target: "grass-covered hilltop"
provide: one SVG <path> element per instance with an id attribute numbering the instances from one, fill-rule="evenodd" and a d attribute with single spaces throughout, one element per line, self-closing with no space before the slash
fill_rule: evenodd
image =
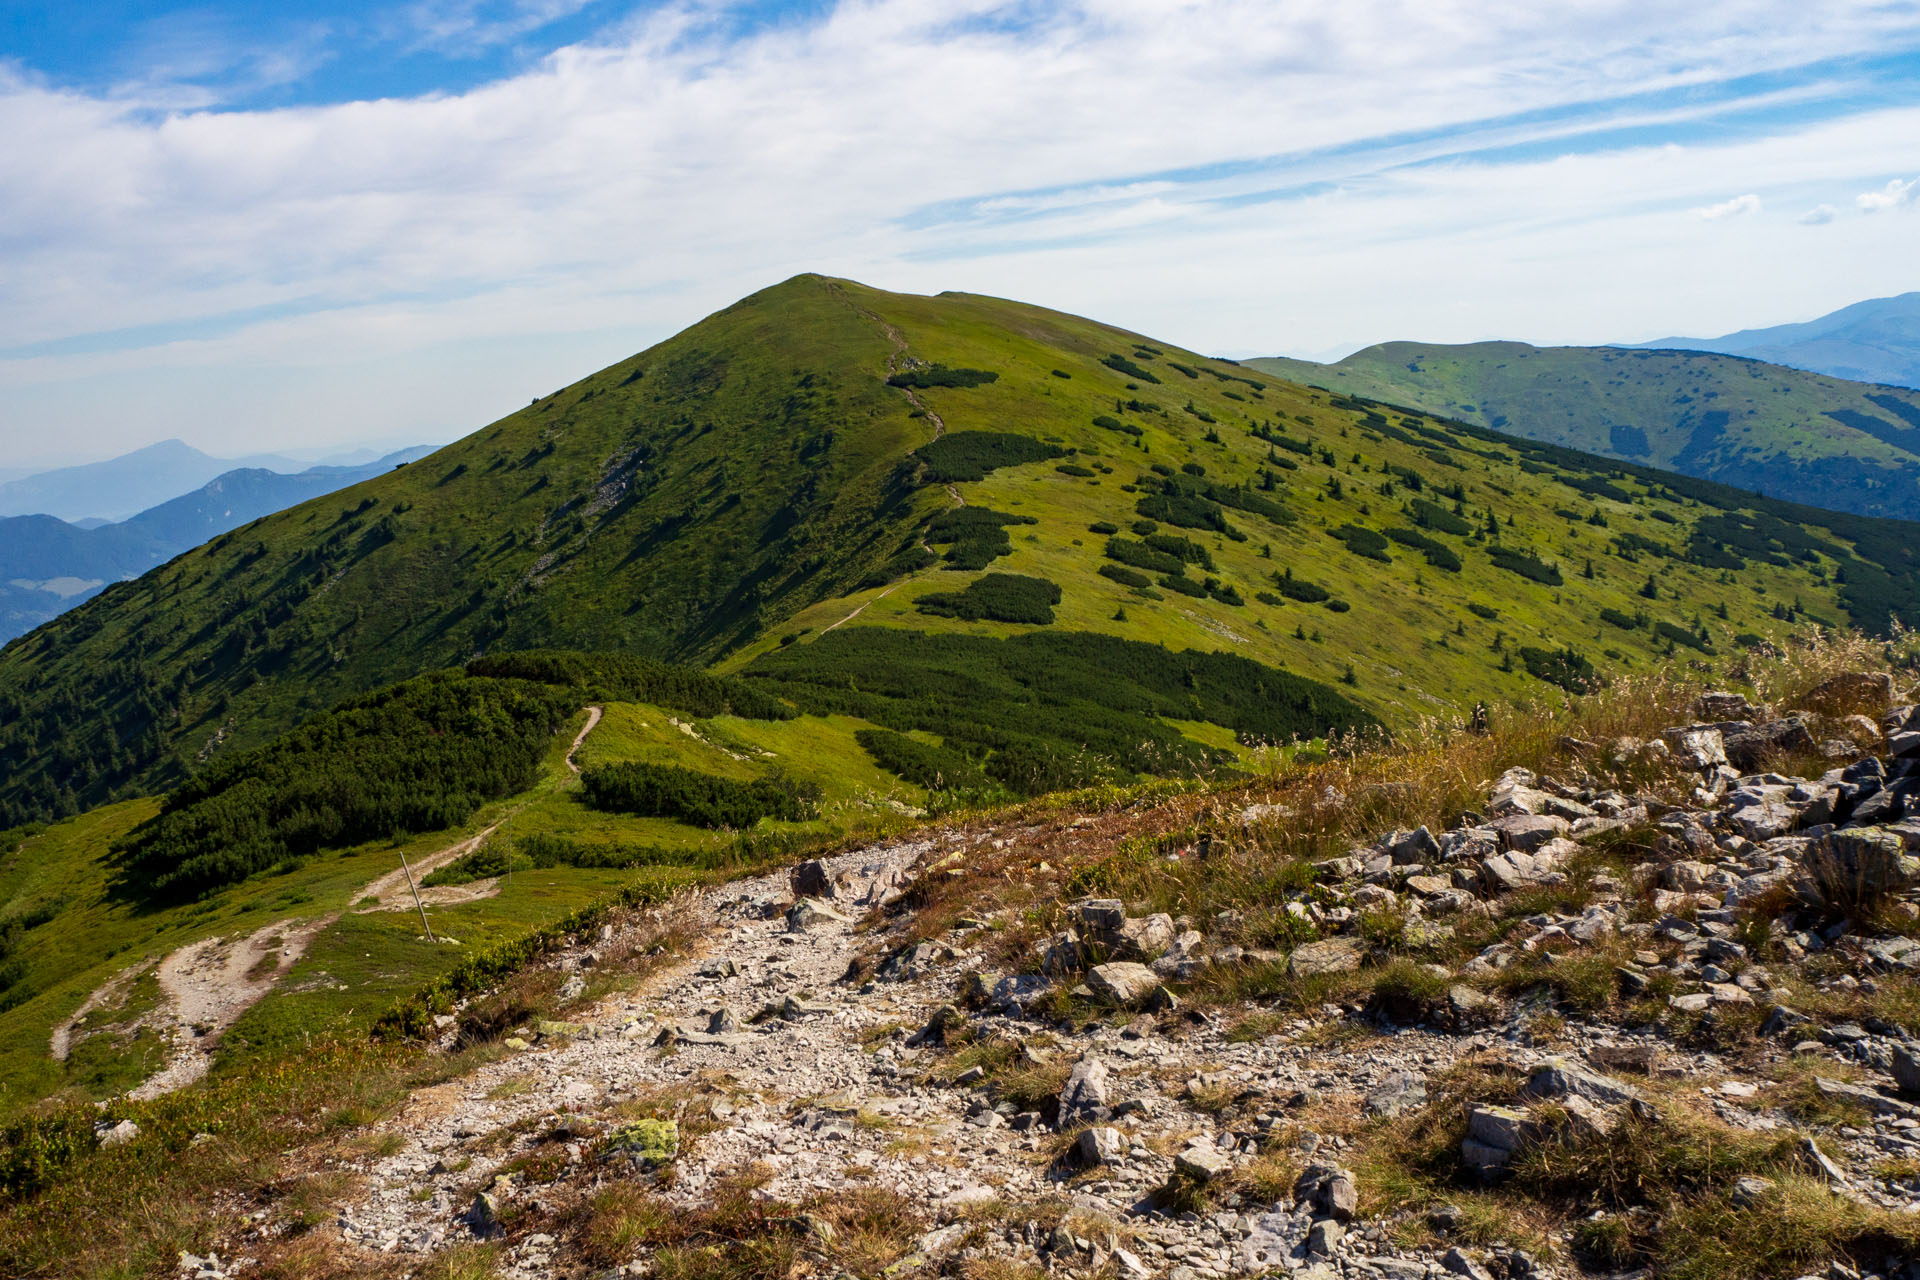
<path id="1" fill-rule="evenodd" d="M 1453 345 L 1393 342 L 1370 346 L 1330 365 L 1285 358 L 1259 358 L 1247 364 L 1278 377 L 1409 406 L 1523 436 L 1841 511 L 1908 519 L 1920 510 L 1920 392 L 1903 385 L 1878 385 L 1706 350 L 1533 346 L 1512 341 Z"/>
<path id="2" fill-rule="evenodd" d="M 1390 726 L 1654 664 L 1725 654 L 1800 619 L 1877 631 L 1920 612 L 1914 527 L 1759 501 L 1732 490 L 1312 389 L 1053 311 L 974 295 L 906 296 L 804 275 L 741 301 L 662 344 L 536 402 L 429 457 L 342 492 L 254 522 L 102 596 L 0 651 L 0 823 L 39 820 L 171 785 L 220 755 L 259 744 L 341 699 L 480 655 L 536 647 L 622 652 L 720 668 L 850 712 L 876 692 L 825 693 L 825 673 L 937 670 L 962 703 L 976 671 L 1019 671 L 1042 635 L 1047 662 L 1097 675 L 1135 660 L 1064 637 L 1099 634 L 1195 654 L 1222 652 L 1307 682 L 1288 695 L 1302 715 L 1201 711 L 1181 717 L 1251 737 L 1313 735 L 1378 719 Z M 893 710 L 892 732 L 943 732 L 927 714 Z M 902 629 L 938 638 L 901 649 Z"/>

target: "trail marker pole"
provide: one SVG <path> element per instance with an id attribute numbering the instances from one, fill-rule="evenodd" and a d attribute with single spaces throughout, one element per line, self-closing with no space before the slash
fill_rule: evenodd
<path id="1" fill-rule="evenodd" d="M 400 849 L 400 857 L 410 890 L 415 901 L 427 938 L 431 942 L 437 941 L 432 932 L 425 913 L 423 904 L 409 866 L 403 849 Z"/>

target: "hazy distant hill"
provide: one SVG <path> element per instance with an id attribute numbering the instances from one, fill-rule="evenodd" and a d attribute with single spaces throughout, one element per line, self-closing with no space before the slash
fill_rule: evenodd
<path id="1" fill-rule="evenodd" d="M 1370 347 L 1331 365 L 1273 357 L 1248 364 L 1283 377 L 1476 422 L 1508 433 L 1673 470 L 1777 497 L 1860 514 L 1907 518 L 1920 511 L 1920 391 L 1852 382 L 1737 356 L 1678 350 L 1531 346 L 1513 341 L 1452 345 L 1393 342 Z"/>
<path id="2" fill-rule="evenodd" d="M 153 507 L 123 522 L 88 527 L 43 515 L 0 517 L 0 643 L 21 635 L 92 595 L 111 582 L 135 576 L 189 548 L 251 520 L 305 500 L 359 482 L 432 451 L 424 446 L 398 452 L 367 465 L 352 467 L 317 467 L 289 475 L 258 468 L 229 471 L 191 492 Z"/>
<path id="3" fill-rule="evenodd" d="M 1709 339 L 1672 337 L 1635 345 L 1639 349 L 1669 348 L 1733 354 L 1856 381 L 1920 388 L 1920 291 L 1853 304 L 1812 321 L 1746 330 Z"/>
<path id="4" fill-rule="evenodd" d="M 260 743 L 341 698 L 482 655 L 556 646 L 662 657 L 766 680 L 879 725 L 976 743 L 1003 767 L 1069 784 L 1135 721 L 1094 725 L 1086 709 L 1130 679 L 1190 691 L 1182 718 L 1258 736 L 1275 730 L 1210 698 L 1290 687 L 1305 701 L 1293 727 L 1324 728 L 1335 690 L 1392 725 L 1620 671 L 1718 659 L 1806 617 L 1875 629 L 1920 617 L 1920 526 L 1790 506 L 1686 477 L 1308 388 L 1068 314 L 976 295 L 911 296 L 805 275 L 737 302 L 661 344 L 542 398 L 421 461 L 241 527 L 101 595 L 0 650 L 0 824 L 169 784 L 213 753 Z M 1618 350 L 1620 376 L 1663 360 Z M 1252 666 L 1222 685 L 1209 667 L 1228 660 Z"/>
<path id="5" fill-rule="evenodd" d="M 44 514 L 72 522 L 86 520 L 120 521 L 201 487 L 232 470 L 255 469 L 286 475 L 309 471 L 314 464 L 270 454 L 233 458 L 213 457 L 175 438 L 103 461 L 31 473 L 0 483 L 0 516 Z M 375 459 L 356 456 L 347 465 L 371 465 Z"/>

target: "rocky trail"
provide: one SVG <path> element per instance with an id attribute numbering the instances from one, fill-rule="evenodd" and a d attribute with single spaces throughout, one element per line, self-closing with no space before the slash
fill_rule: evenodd
<path id="1" fill-rule="evenodd" d="M 513 1028 L 500 1056 L 459 1079 L 419 1091 L 393 1116 L 321 1162 L 361 1179 L 329 1230 L 366 1257 L 423 1255 L 490 1240 L 508 1277 L 649 1275 L 663 1258 L 640 1232 L 612 1266 L 582 1254 L 582 1217 L 608 1188 L 640 1187 L 682 1215 L 700 1214 L 745 1177 L 757 1201 L 807 1207 L 885 1192 L 912 1222 L 884 1271 L 975 1275 L 1010 1266 L 1128 1278 L 1542 1277 L 1583 1275 L 1574 1227 L 1542 1229 L 1523 1211 L 1485 1227 L 1489 1193 L 1532 1194 L 1508 1176 L 1544 1150 L 1582 1150 L 1639 1126 L 1774 1154 L 1714 1194 L 1755 1213 L 1812 1194 L 1857 1212 L 1920 1216 L 1920 1041 L 1844 1001 L 1898 991 L 1920 972 L 1920 944 L 1884 925 L 1816 922 L 1822 898 L 1874 888 L 1886 920 L 1919 920 L 1920 709 L 1896 708 L 1871 732 L 1883 755 L 1808 735 L 1819 723 L 1721 704 L 1656 739 L 1570 746 L 1586 758 L 1658 760 L 1698 782 L 1686 806 L 1511 769 L 1453 829 L 1396 831 L 1316 867 L 1319 886 L 1288 901 L 1315 939 L 1275 952 L 1233 940 L 1239 922 L 1132 913 L 1120 900 L 1082 898 L 1064 912 L 1070 928 L 1009 950 L 999 936 L 1020 923 L 991 893 L 929 937 L 911 928 L 932 887 L 1014 856 L 1041 826 L 941 830 L 706 890 L 675 906 L 692 951 L 620 981 L 655 936 L 645 918 L 582 940 L 552 961 L 563 1012 Z M 1398 1199 L 1390 1189 L 1429 1126 L 1439 1124 L 1459 1203 Z M 1289 1004 L 1186 1002 L 1190 983 L 1232 972 L 1272 974 L 1313 995 Z M 242 1274 L 279 1229 L 255 1216 L 198 1275 Z M 1590 1014 L 1556 996 L 1554 973 L 1578 969 L 1640 1005 L 1601 1001 Z M 1837 762 L 1819 778 L 1752 770 L 1787 740 Z M 833 1274 L 834 1228 L 799 1213 L 804 1248 Z M 1920 1277 L 1920 1258 L 1886 1257 L 1845 1276 Z M 1758 947 L 1743 904 L 1764 900 L 1775 920 L 1764 956 Z M 1368 937 L 1383 912 L 1395 913 L 1401 958 Z M 1645 839 L 1626 865 L 1593 859 L 1626 833 Z M 1501 922 L 1491 943 L 1447 950 L 1476 920 Z M 1255 804 L 1239 822 L 1286 822 L 1286 810 Z M 1790 981 L 1782 962 L 1818 955 L 1807 979 Z M 1713 1033 L 1748 1017 L 1737 1052 Z M 1810 1121 L 1809 1097 L 1841 1118 Z"/>
<path id="2" fill-rule="evenodd" d="M 91 1012 L 124 1005 L 131 984 L 151 968 L 155 972 L 160 998 L 158 1007 L 131 1022 L 119 1024 L 117 1034 L 128 1035 L 144 1026 L 156 1030 L 170 1046 L 166 1066 L 128 1093 L 134 1099 L 152 1099 L 185 1086 L 205 1076 L 222 1033 L 277 985 L 318 934 L 338 918 L 332 913 L 315 917 L 282 919 L 243 937 L 212 936 L 173 951 L 156 962 L 149 959 L 116 973 L 51 1033 L 50 1052 L 57 1061 L 67 1060 L 79 1027 Z M 479 848 L 502 824 L 496 823 L 465 839 L 457 841 L 371 881 L 354 899 L 355 912 L 416 910 L 414 888 L 431 872 Z M 461 885 L 418 888 L 419 900 L 429 907 L 477 899 L 498 892 L 496 879 L 483 879 Z M 573 740 L 564 760 L 574 775 L 579 774 L 575 754 L 601 720 L 604 709 L 590 705 L 585 723 Z"/>

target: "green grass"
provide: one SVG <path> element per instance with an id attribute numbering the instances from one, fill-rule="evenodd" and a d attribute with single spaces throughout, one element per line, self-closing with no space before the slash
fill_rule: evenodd
<path id="1" fill-rule="evenodd" d="M 1704 353 L 1580 347 L 1537 348 L 1514 342 L 1486 342 L 1454 346 L 1394 341 L 1365 349 L 1331 365 L 1279 358 L 1248 361 L 1269 374 L 1411 407 L 1539 440 L 1854 513 L 1910 519 L 1920 501 L 1920 434 L 1871 397 L 1889 398 L 1920 412 L 1920 391 L 1858 383 L 1742 358 Z"/>
<path id="2" fill-rule="evenodd" d="M 594 845 L 632 844 L 711 852 L 724 863 L 739 860 L 740 838 L 661 820 L 600 813 L 583 804 L 564 757 L 584 718 L 577 715 L 553 737 L 533 788 L 481 808 L 462 828 L 323 853 L 289 873 L 257 875 L 202 901 L 152 911 L 110 895 L 107 847 L 156 809 L 156 801 L 130 801 L 54 825 L 0 861 L 0 910 L 14 911 L 56 895 L 67 905 L 52 921 L 29 932 L 18 954 L 24 972 L 16 991 L 31 997 L 0 1013 L 0 1117 L 58 1092 L 97 1099 L 125 1091 L 164 1063 L 164 1051 L 152 1031 L 124 1034 L 158 999 L 151 973 L 130 984 L 126 999 L 87 1017 L 68 1063 L 55 1063 L 48 1050 L 51 1031 L 114 974 L 207 936 L 250 933 L 274 921 L 337 914 L 272 992 L 233 1023 L 216 1054 L 216 1072 L 272 1057 L 317 1031 L 367 1027 L 393 1003 L 479 950 L 520 936 L 634 883 L 637 874 L 692 882 L 704 873 L 694 868 L 647 868 L 643 873 L 564 866 L 515 872 L 492 896 L 428 908 L 437 943 L 426 942 L 413 911 L 353 912 L 367 883 L 397 868 L 402 849 L 412 863 L 498 823 L 497 839 L 543 833 Z M 764 822 L 746 837 L 773 854 L 897 828 L 922 810 L 926 793 L 879 769 L 854 739 L 867 722 L 840 716 L 757 722 L 727 715 L 698 720 L 650 704 L 612 703 L 576 758 L 584 765 L 630 759 L 670 762 L 748 780 L 780 770 L 820 786 L 819 817 L 807 823 Z"/>

